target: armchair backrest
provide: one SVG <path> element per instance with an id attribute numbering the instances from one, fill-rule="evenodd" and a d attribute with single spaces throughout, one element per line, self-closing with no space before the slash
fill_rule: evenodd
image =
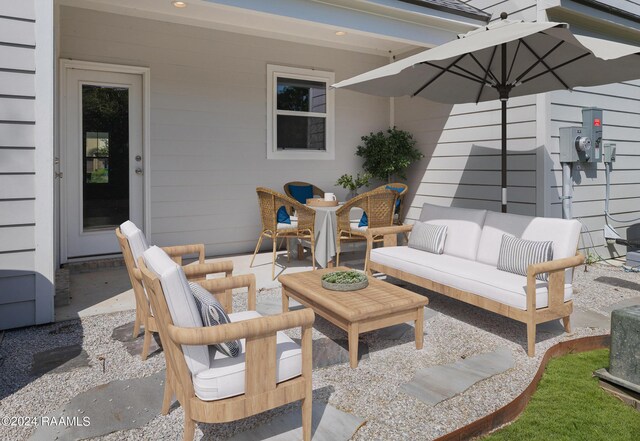
<path id="1" fill-rule="evenodd" d="M 298 200 L 293 194 L 291 187 L 301 187 L 310 186 L 312 189 L 312 196 L 318 196 L 324 198 L 325 192 L 318 187 L 312 184 L 306 182 L 298 181 L 292 181 L 294 182 L 289 182 L 284 185 L 284 190 L 286 195 L 294 199 L 303 204 L 306 204 L 306 200 Z"/>
<path id="2" fill-rule="evenodd" d="M 338 230 L 346 231 L 350 231 L 350 222 L 349 213 L 351 209 L 356 207 L 360 208 L 366 213 L 368 221 L 368 227 L 373 228 L 389 226 L 393 225 L 393 219 L 395 207 L 395 203 L 398 196 L 398 192 L 382 188 L 378 188 L 354 197 L 337 210 L 336 213 L 338 224 Z"/>
<path id="3" fill-rule="evenodd" d="M 133 263 L 137 268 L 137 261 L 149 247 L 149 245 L 145 235 L 134 223 L 128 220 L 123 223 L 119 226 L 120 231 L 127 241 L 133 257 Z"/>
<path id="4" fill-rule="evenodd" d="M 194 328 L 203 327 L 202 319 L 183 269 L 175 262 L 159 247 L 153 246 L 143 253 L 144 264 L 151 282 L 154 276 L 160 281 L 161 290 L 153 293 L 152 306 L 158 316 L 158 305 L 168 311 L 168 317 L 156 317 L 156 322 L 161 329 L 167 322 L 179 327 Z M 190 345 L 182 347 L 181 352 L 191 374 L 196 374 L 209 368 L 209 348 L 205 345 Z M 165 340 L 161 333 L 161 338 L 164 344 Z M 145 282 L 146 287 L 150 285 Z"/>
<path id="5" fill-rule="evenodd" d="M 149 248 L 143 233 L 129 220 L 116 228 L 115 233 L 121 249 L 136 301 L 136 305 L 141 309 L 146 318 L 152 315 L 147 294 L 143 285 L 141 275 L 137 265 L 137 259 L 141 257 L 144 251 Z"/>
<path id="6" fill-rule="evenodd" d="M 258 196 L 262 225 L 263 230 L 267 230 L 275 232 L 277 228 L 277 211 L 283 206 L 287 209 L 288 213 L 292 214 L 294 209 L 298 214 L 299 218 L 298 223 L 298 229 L 313 228 L 313 220 L 308 220 L 314 217 L 316 211 L 300 203 L 294 199 L 288 196 L 270 189 L 259 186 L 256 190 Z"/>

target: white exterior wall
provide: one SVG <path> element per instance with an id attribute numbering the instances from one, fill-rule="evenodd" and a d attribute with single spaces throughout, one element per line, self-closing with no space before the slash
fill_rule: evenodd
<path id="1" fill-rule="evenodd" d="M 51 0 L 27 0 L 19 2 L 1 0 L 0 5 L 0 329 L 50 322 L 53 318 L 53 198 L 52 183 L 53 121 L 53 8 Z"/>
<path id="2" fill-rule="evenodd" d="M 411 169 L 410 185 L 416 192 L 409 195 L 410 208 L 407 213 L 407 219 L 414 220 L 418 218 L 424 202 L 441 205 L 471 208 L 484 208 L 496 211 L 501 211 L 501 104 L 498 100 L 478 104 L 442 105 L 418 98 L 395 99 L 395 123 L 397 127 L 411 132 L 417 141 L 417 146 L 425 155 L 425 159 Z M 508 103 L 508 210 L 512 213 L 532 215 L 537 214 L 537 163 L 540 152 L 537 136 L 536 111 L 536 96 L 512 98 Z M 511 18 L 536 19 L 536 1 L 511 1 L 497 4 L 488 0 L 470 0 L 468 4 L 492 14 L 494 20 L 504 11 L 508 12 Z"/>
<path id="3" fill-rule="evenodd" d="M 252 251 L 258 238 L 260 223 L 255 188 L 262 185 L 282 192 L 284 182 L 297 180 L 306 181 L 342 196 L 346 193 L 333 185 L 341 174 L 359 171 L 361 163 L 354 153 L 362 135 L 387 127 L 389 118 L 389 100 L 342 90 L 335 93 L 335 125 L 336 159 L 321 161 L 266 160 L 266 103 L 267 63 L 333 71 L 338 81 L 385 64 L 387 59 L 382 57 L 208 29 L 74 8 L 62 7 L 61 12 L 61 58 L 150 67 L 151 94 L 151 241 L 159 245 L 204 242 L 210 255 Z"/>

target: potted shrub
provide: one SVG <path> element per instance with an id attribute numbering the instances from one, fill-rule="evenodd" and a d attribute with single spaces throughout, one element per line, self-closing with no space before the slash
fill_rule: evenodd
<path id="1" fill-rule="evenodd" d="M 380 180 L 384 182 L 390 183 L 394 177 L 406 179 L 406 170 L 412 163 L 425 157 L 415 146 L 416 142 L 410 133 L 393 127 L 384 132 L 380 131 L 376 133 L 372 132 L 368 135 L 360 137 L 364 144 L 357 146 L 356 155 L 364 159 L 363 168 L 372 177 Z"/>
<path id="2" fill-rule="evenodd" d="M 336 291 L 353 291 L 362 289 L 368 286 L 368 279 L 366 274 L 355 270 L 350 270 L 348 271 L 338 271 L 327 273 L 321 277 L 321 284 L 326 289 Z"/>

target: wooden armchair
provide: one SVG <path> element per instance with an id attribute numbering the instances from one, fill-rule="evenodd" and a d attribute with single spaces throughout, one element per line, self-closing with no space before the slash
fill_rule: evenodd
<path id="1" fill-rule="evenodd" d="M 408 190 L 408 186 L 403 183 L 389 183 L 376 188 L 376 190 L 385 189 L 389 187 L 398 193 L 397 197 L 398 196 L 395 207 L 393 224 L 397 225 L 402 225 L 404 221 L 404 199 Z M 401 188 L 401 191 L 396 190 Z"/>
<path id="2" fill-rule="evenodd" d="M 309 241 L 311 245 L 312 263 L 314 271 L 316 269 L 315 262 L 315 210 L 304 205 L 290 197 L 266 188 L 258 187 L 256 190 L 258 197 L 262 226 L 258 242 L 253 255 L 250 265 L 252 268 L 255 257 L 259 250 L 264 236 L 273 240 L 272 279 L 275 279 L 275 268 L 277 241 L 278 238 L 296 238 Z M 297 219 L 291 219 L 291 224 L 278 223 L 277 218 L 277 212 L 283 205 L 287 211 L 291 215 L 294 209 L 297 215 Z M 290 258 L 289 242 L 286 239 L 288 257 Z"/>
<path id="3" fill-rule="evenodd" d="M 148 247 L 144 234 L 130 221 L 122 226 L 128 234 L 126 235 L 122 232 L 121 227 L 116 228 L 115 232 L 121 249 L 136 301 L 136 316 L 133 331 L 133 337 L 136 338 L 139 334 L 141 324 L 144 328 L 144 338 L 141 356 L 143 362 L 148 357 L 152 334 L 159 331 L 154 316 L 149 305 L 149 300 L 142 283 L 142 277 L 137 265 L 137 260 Z M 162 249 L 180 266 L 185 255 L 198 255 L 198 263 L 185 266 L 184 270 L 189 280 L 202 280 L 206 278 L 207 274 L 224 273 L 227 277 L 233 274 L 233 261 L 224 261 L 212 263 L 204 263 L 204 255 L 205 249 L 203 244 L 186 245 L 167 247 Z"/>
<path id="4" fill-rule="evenodd" d="M 342 242 L 359 241 L 367 241 L 367 248 L 366 257 L 370 254 L 369 246 L 373 246 L 373 242 L 379 242 L 383 240 L 382 236 L 372 236 L 370 240 L 368 238 L 367 230 L 371 228 L 387 227 L 393 225 L 393 220 L 396 200 L 398 195 L 396 191 L 388 190 L 383 188 L 373 190 L 362 194 L 353 198 L 342 206 L 336 212 L 337 222 L 336 265 L 339 266 L 339 261 Z M 367 216 L 368 226 L 358 227 L 359 222 L 352 222 L 350 219 L 350 210 L 355 207 L 361 208 Z M 365 272 L 368 268 L 368 259 L 365 259 Z"/>
<path id="5" fill-rule="evenodd" d="M 306 204 L 306 200 L 299 200 L 295 198 L 292 194 L 290 186 L 312 186 L 312 196 L 318 196 L 324 198 L 325 192 L 316 186 L 312 184 L 305 182 L 297 181 L 293 181 L 285 184 L 284 189 L 285 194 L 291 198 L 295 199 L 302 204 Z"/>
<path id="6" fill-rule="evenodd" d="M 204 327 L 188 285 L 180 267 L 170 268 L 171 260 L 160 255 L 161 251 L 155 247 L 144 253 L 139 262 L 142 277 L 156 315 L 167 364 L 167 377 L 161 414 L 167 414 L 174 393 L 185 412 L 183 440 L 192 440 L 195 433 L 195 422 L 224 423 L 248 417 L 302 399 L 302 429 L 304 441 L 310 441 L 312 417 L 312 328 L 314 314 L 311 308 L 265 317 L 254 311 L 247 311 L 229 314 L 232 323 Z M 231 289 L 244 287 L 248 288 L 248 310 L 256 310 L 256 283 L 254 274 L 223 278 L 197 282 L 225 305 L 232 305 Z M 232 360 L 240 364 L 239 374 L 232 378 L 229 374 L 229 357 L 216 353 L 210 356 L 211 345 L 241 338 L 242 353 Z M 301 348 L 280 331 L 300 327 L 302 331 Z M 226 396 L 210 396 L 219 392 L 223 387 L 228 391 Z M 194 369 L 194 362 L 200 357 L 198 369 Z M 289 372 L 282 378 L 285 363 Z M 156 275 L 159 268 L 162 276 Z"/>

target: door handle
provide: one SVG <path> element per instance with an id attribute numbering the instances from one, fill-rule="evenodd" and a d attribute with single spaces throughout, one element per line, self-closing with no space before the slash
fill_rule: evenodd
<path id="1" fill-rule="evenodd" d="M 135 169 L 135 173 L 139 175 L 142 175 L 143 173 L 143 172 L 142 168 L 138 167 Z"/>

